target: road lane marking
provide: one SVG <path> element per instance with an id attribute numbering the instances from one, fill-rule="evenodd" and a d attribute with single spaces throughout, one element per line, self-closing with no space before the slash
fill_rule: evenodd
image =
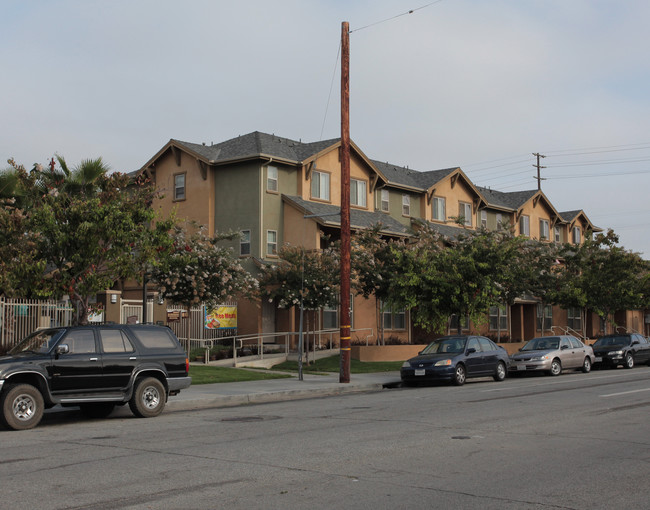
<path id="1" fill-rule="evenodd" d="M 644 389 L 632 390 L 623 392 L 615 393 L 610 394 L 600 395 L 600 397 L 605 398 L 609 397 L 618 396 L 636 393 L 650 391 L 650 388 L 646 388 Z"/>

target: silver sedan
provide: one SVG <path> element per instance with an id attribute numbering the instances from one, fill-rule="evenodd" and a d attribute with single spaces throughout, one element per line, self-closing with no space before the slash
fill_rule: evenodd
<path id="1" fill-rule="evenodd" d="M 510 356 L 509 372 L 516 373 L 530 371 L 544 371 L 554 376 L 559 375 L 563 369 L 580 369 L 586 373 L 590 371 L 595 358 L 592 347 L 584 344 L 578 339 L 570 335 L 539 337 L 531 340 L 527 343 L 516 353 Z"/>

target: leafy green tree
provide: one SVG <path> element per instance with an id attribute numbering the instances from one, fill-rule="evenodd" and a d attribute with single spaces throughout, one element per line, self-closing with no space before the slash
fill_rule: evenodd
<path id="1" fill-rule="evenodd" d="M 393 305 L 391 288 L 393 276 L 399 271 L 394 253 L 398 251 L 406 249 L 406 241 L 398 240 L 383 237 L 380 232 L 381 224 L 361 232 L 352 237 L 351 267 L 352 271 L 353 287 L 356 293 L 368 299 L 374 295 L 377 320 L 377 329 L 380 333 L 380 337 L 383 342 L 383 325 L 381 304 L 385 307 Z"/>
<path id="2" fill-rule="evenodd" d="M 645 299 L 644 284 L 647 273 L 647 263 L 636 253 L 617 245 L 619 238 L 610 228 L 607 233 L 588 236 L 580 246 L 566 246 L 563 252 L 565 262 L 561 281 L 565 290 L 559 294 L 563 306 L 583 304 L 585 308 L 594 312 L 608 324 L 613 323 L 613 315 L 616 311 L 645 308 L 648 304 Z"/>

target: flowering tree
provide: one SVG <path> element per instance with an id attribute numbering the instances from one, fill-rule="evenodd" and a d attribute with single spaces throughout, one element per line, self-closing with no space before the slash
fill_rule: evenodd
<path id="1" fill-rule="evenodd" d="M 72 170 L 68 169 L 64 159 L 58 156 L 59 168 L 53 162 L 49 168 L 37 165 L 30 171 L 10 160 L 11 169 L 2 175 L 11 175 L 14 182 L 13 189 L 4 191 L 2 223 L 11 227 L 0 246 L 5 257 L 3 269 L 5 290 L 28 297 L 44 298 L 68 296 L 76 310 L 76 322 L 83 324 L 87 322 L 90 306 L 90 298 L 99 291 L 112 287 L 117 280 L 136 276 L 141 272 L 143 264 L 154 266 L 158 263 L 157 252 L 165 248 L 173 220 L 159 221 L 152 227 L 156 215 L 151 204 L 157 193 L 144 178 L 133 180 L 128 176 L 119 172 L 109 173 L 109 169 L 100 159 L 86 160 Z M 19 249 L 10 244 L 12 239 L 18 242 Z M 141 254 L 137 260 L 135 253 Z"/>
<path id="2" fill-rule="evenodd" d="M 215 306 L 240 294 L 251 296 L 257 291 L 258 283 L 241 265 L 230 249 L 218 245 L 219 241 L 233 238 L 238 234 L 218 234 L 213 237 L 206 236 L 202 228 L 183 228 L 176 226 L 172 235 L 172 244 L 162 263 L 155 267 L 151 273 L 152 279 L 156 282 L 163 297 L 176 304 L 184 306 L 190 315 L 191 306 L 201 303 L 207 306 Z M 190 338 L 190 321 L 187 320 L 187 342 Z"/>

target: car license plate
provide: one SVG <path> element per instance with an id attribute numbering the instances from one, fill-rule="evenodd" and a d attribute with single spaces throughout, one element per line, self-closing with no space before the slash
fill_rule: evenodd
<path id="1" fill-rule="evenodd" d="M 425 374 L 425 369 L 415 369 L 415 371 L 414 375 L 417 376 L 424 376 Z"/>
<path id="2" fill-rule="evenodd" d="M 602 357 L 595 357 L 595 362 L 602 362 Z"/>
<path id="3" fill-rule="evenodd" d="M 516 367 L 517 371 L 525 371 L 526 369 L 526 365 L 520 365 Z"/>

